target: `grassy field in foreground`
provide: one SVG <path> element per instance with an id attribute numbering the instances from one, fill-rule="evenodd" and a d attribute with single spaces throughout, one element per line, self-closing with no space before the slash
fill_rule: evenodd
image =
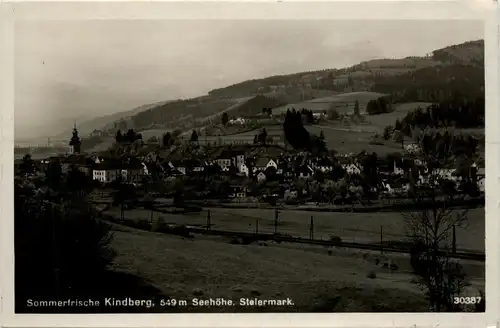
<path id="1" fill-rule="evenodd" d="M 295 306 L 258 308 L 234 306 L 228 307 L 165 309 L 165 311 L 216 312 L 324 312 L 337 311 L 341 312 L 360 311 L 426 311 L 426 305 L 423 296 L 415 286 L 409 282 L 411 275 L 379 271 L 377 279 L 366 278 L 370 271 L 382 270 L 363 258 L 329 256 L 325 253 L 317 254 L 294 250 L 253 245 L 243 246 L 209 240 L 186 240 L 173 236 L 165 236 L 146 232 L 136 233 L 117 231 L 115 235 L 113 245 L 118 253 L 115 263 L 114 270 L 140 276 L 161 292 L 167 297 L 182 300 L 190 300 L 195 297 L 204 299 L 220 297 L 238 302 L 240 298 L 279 299 L 290 297 Z"/>
<path id="2" fill-rule="evenodd" d="M 190 240 L 175 236 L 158 234 L 120 227 L 115 233 L 113 245 L 118 254 L 113 269 L 119 272 L 138 276 L 151 285 L 151 289 L 159 291 L 166 298 L 181 300 L 220 298 L 230 299 L 238 303 L 240 298 L 279 299 L 292 298 L 294 306 L 261 308 L 236 306 L 228 307 L 159 309 L 166 312 L 320 312 L 378 312 L 426 311 L 427 307 L 422 292 L 411 282 L 414 277 L 410 272 L 409 261 L 405 257 L 391 258 L 400 267 L 393 272 L 375 265 L 375 259 L 381 255 L 332 248 L 330 256 L 324 248 L 297 248 L 291 245 L 269 243 L 265 246 L 253 245 L 233 245 L 221 238 L 207 238 L 197 235 Z M 475 278 L 470 293 L 475 295 L 476 288 L 484 288 L 484 270 L 484 266 L 465 268 Z M 368 273 L 375 273 L 375 278 L 368 278 Z"/>
<path id="3" fill-rule="evenodd" d="M 311 216 L 314 216 L 314 239 L 327 239 L 333 234 L 348 242 L 373 243 L 380 242 L 380 231 L 382 225 L 383 241 L 398 241 L 406 239 L 406 224 L 401 214 L 396 212 L 372 213 L 346 213 L 295 211 L 288 210 L 280 212 L 277 232 L 291 235 L 295 237 L 309 238 Z M 212 229 L 232 231 L 251 232 L 270 233 L 274 233 L 274 209 L 242 209 L 210 208 Z M 468 214 L 469 219 L 464 227 L 456 227 L 457 249 L 485 252 L 485 213 L 484 208 L 470 210 Z M 167 223 L 202 225 L 207 225 L 207 208 L 203 212 L 183 215 L 173 215 L 154 212 L 153 217 L 163 216 Z M 148 219 L 152 212 L 141 209 L 125 211 L 125 218 Z M 112 208 L 108 213 L 119 216 L 119 208 Z"/>

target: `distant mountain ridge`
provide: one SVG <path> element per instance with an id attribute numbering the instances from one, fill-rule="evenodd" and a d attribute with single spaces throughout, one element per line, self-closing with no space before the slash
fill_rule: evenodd
<path id="1" fill-rule="evenodd" d="M 143 111 L 172 102 L 173 100 L 168 100 L 140 106 L 128 111 L 120 112 L 100 117 L 95 118 L 81 122 L 77 122 L 79 133 L 82 135 L 87 135 L 91 133 L 96 130 L 100 130 L 113 127 L 114 123 L 122 119 L 126 120 L 135 115 Z M 68 129 L 68 130 L 62 132 L 56 136 L 62 138 L 66 137 L 72 133 L 72 130 Z"/>
<path id="2" fill-rule="evenodd" d="M 222 97 L 232 95 L 244 96 L 246 94 L 253 92 L 269 92 L 287 86 L 293 87 L 302 86 L 321 87 L 322 81 L 330 79 L 341 81 L 340 80 L 359 77 L 366 77 L 372 75 L 395 75 L 404 74 L 416 70 L 430 67 L 452 65 L 469 65 L 477 67 L 484 67 L 484 40 L 476 40 L 435 50 L 427 56 L 423 57 L 408 57 L 400 59 L 377 59 L 366 61 L 350 67 L 342 69 L 328 69 L 317 71 L 303 72 L 284 75 L 271 76 L 266 78 L 249 80 L 223 88 L 215 89 L 210 91 L 209 95 Z M 345 90 L 348 91 L 371 91 L 369 90 Z"/>
<path id="3" fill-rule="evenodd" d="M 167 101 L 141 106 L 130 111 L 117 113 L 97 118 L 77 124 L 83 136 L 97 129 L 112 129 L 119 120 L 126 119 L 127 128 L 133 128 L 139 131 L 153 128 L 190 128 L 206 118 L 211 118 L 231 108 L 239 108 L 238 103 L 244 98 L 251 99 L 259 94 L 260 98 L 250 103 L 271 105 L 277 107 L 346 92 L 378 92 L 391 94 L 401 101 L 424 101 L 432 92 L 427 85 L 440 89 L 459 88 L 475 94 L 484 93 L 484 40 L 476 40 L 435 50 L 422 58 L 417 56 L 397 59 L 373 59 L 344 69 L 327 69 L 316 71 L 294 73 L 244 81 L 224 88 L 213 89 L 206 95 L 190 99 Z M 263 109 L 256 105 L 245 108 L 246 114 L 259 112 Z M 65 137 L 72 131 L 64 131 Z M 442 95 L 435 95 L 436 100 Z M 416 89 L 408 91 L 408 87 Z"/>

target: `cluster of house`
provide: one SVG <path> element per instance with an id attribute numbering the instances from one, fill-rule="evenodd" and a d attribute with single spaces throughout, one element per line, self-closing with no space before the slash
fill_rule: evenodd
<path id="1" fill-rule="evenodd" d="M 159 168 L 163 177 L 192 176 L 202 173 L 211 167 L 216 167 L 219 174 L 238 176 L 251 179 L 257 183 L 263 183 L 271 179 L 290 182 L 296 179 L 310 180 L 314 179 L 316 172 L 330 173 L 337 169 L 337 176 L 360 176 L 364 169 L 362 164 L 357 160 L 356 156 L 338 156 L 335 160 L 328 157 L 312 157 L 306 153 L 293 154 L 281 154 L 277 156 L 269 156 L 264 153 L 259 156 L 247 157 L 244 151 L 225 150 L 213 159 L 209 160 L 197 159 L 173 160 L 158 164 L 154 164 L 150 161 L 143 161 L 135 157 L 130 156 L 124 159 L 104 158 L 100 156 L 88 156 L 84 154 L 74 154 L 61 158 L 56 158 L 61 164 L 63 174 L 75 167 L 94 180 L 104 183 L 110 183 L 121 177 L 123 181 L 140 183 L 144 177 L 152 174 Z M 418 168 L 417 183 L 424 184 L 428 183 L 429 176 L 425 162 L 419 159 L 404 159 L 400 161 L 394 161 L 392 165 L 383 164 L 376 167 L 380 181 L 376 191 L 380 193 L 395 194 L 408 192 L 410 186 L 408 178 L 411 173 L 412 168 Z M 472 162 L 469 166 L 469 175 L 477 184 L 480 191 L 484 192 L 485 180 L 484 168 L 478 168 L 476 163 Z M 464 174 L 458 174 L 456 169 L 436 169 L 433 173 L 441 178 L 460 184 Z M 48 158 L 40 162 L 40 170 L 44 172 L 55 158 Z M 236 190 L 235 195 L 243 195 L 242 190 Z"/>
<path id="2" fill-rule="evenodd" d="M 271 155 L 264 153 L 248 157 L 244 151 L 234 150 L 224 150 L 217 156 L 211 159 L 192 158 L 181 160 L 173 160 L 161 163 L 150 160 L 141 160 L 132 156 L 120 159 L 97 156 L 89 156 L 80 153 L 81 143 L 75 126 L 72 138 L 70 142 L 71 154 L 62 158 L 50 158 L 40 161 L 40 170 L 45 171 L 53 160 L 58 160 L 61 164 L 63 173 L 67 173 L 71 168 L 76 168 L 94 180 L 104 183 L 109 183 L 121 178 L 125 181 L 132 182 L 141 182 L 143 178 L 159 172 L 162 177 L 191 176 L 203 173 L 207 174 L 208 170 L 215 167 L 217 171 L 211 170 L 209 174 L 220 172 L 224 175 L 232 175 L 251 179 L 258 183 L 263 183 L 271 179 L 278 179 L 285 182 L 290 182 L 295 179 L 312 180 L 317 172 L 328 173 L 337 172 L 336 176 L 359 176 L 365 170 L 355 154 L 341 154 L 333 158 L 325 156 L 314 157 L 307 153 Z M 399 161 L 394 161 L 390 166 L 386 163 L 377 163 L 376 168 L 377 173 L 380 178 L 380 183 L 375 191 L 381 193 L 395 194 L 408 192 L 410 186 L 407 179 L 410 175 L 417 176 L 417 184 L 428 184 L 427 163 L 417 158 L 406 158 Z M 484 192 L 485 178 L 484 168 L 479 168 L 475 162 L 468 162 L 467 174 L 478 186 L 480 191 Z M 441 169 L 432 171 L 441 178 L 454 182 L 458 185 L 464 177 L 463 170 L 459 173 L 456 169 Z M 246 193 L 240 188 L 235 188 L 235 197 L 242 197 Z M 411 173 L 412 168 L 417 171 Z"/>
<path id="3" fill-rule="evenodd" d="M 71 169 L 75 168 L 95 180 L 105 183 L 113 182 L 120 177 L 125 181 L 136 182 L 141 181 L 143 176 L 148 174 L 147 166 L 135 157 L 129 157 L 120 160 L 112 158 L 104 158 L 100 156 L 88 156 L 84 154 L 71 154 L 64 157 L 51 157 L 41 160 L 38 166 L 40 171 L 45 172 L 51 163 L 57 161 L 61 164 L 62 173 L 67 174 Z"/>
<path id="4" fill-rule="evenodd" d="M 404 151 L 408 154 L 415 155 L 420 153 L 421 149 L 419 145 L 414 143 L 412 143 L 404 145 Z"/>
<path id="5" fill-rule="evenodd" d="M 206 166 L 217 165 L 221 171 L 251 178 L 259 183 L 266 182 L 270 177 L 281 176 L 282 180 L 289 181 L 297 178 L 308 180 L 313 179 L 316 172 L 328 173 L 340 168 L 345 175 L 356 176 L 361 175 L 364 169 L 362 164 L 353 156 L 339 156 L 336 160 L 326 157 L 311 157 L 305 154 L 270 156 L 263 155 L 256 157 L 246 158 L 243 151 L 224 151 L 214 160 L 199 161 L 193 160 L 169 162 L 169 168 L 183 174 L 202 172 Z M 408 191 L 410 185 L 408 179 L 404 179 L 412 174 L 412 167 L 417 169 L 417 184 L 427 184 L 429 178 L 426 161 L 417 158 L 413 159 L 404 159 L 400 161 L 394 161 L 392 166 L 384 165 L 377 166 L 377 172 L 381 178 L 380 183 L 380 192 L 391 194 L 403 193 Z M 468 170 L 468 175 L 477 183 L 479 190 L 484 192 L 485 174 L 484 168 L 479 168 L 473 161 Z M 439 169 L 433 171 L 433 175 L 437 176 L 441 179 L 452 181 L 458 185 L 464 177 L 455 169 Z M 413 162 L 408 166 L 408 161 Z"/>

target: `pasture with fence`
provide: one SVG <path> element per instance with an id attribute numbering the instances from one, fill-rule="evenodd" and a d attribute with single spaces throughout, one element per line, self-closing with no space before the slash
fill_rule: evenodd
<path id="1" fill-rule="evenodd" d="M 244 209 L 212 208 L 190 213 L 177 213 L 169 214 L 156 211 L 136 208 L 124 212 L 124 219 L 128 221 L 140 221 L 152 225 L 160 219 L 167 225 L 184 225 L 189 227 L 238 233 L 261 234 L 274 234 L 318 240 L 329 240 L 333 237 L 339 237 L 343 242 L 368 244 L 395 243 L 407 241 L 407 233 L 405 221 L 402 215 L 396 212 L 370 213 L 344 213 L 262 209 Z M 458 251 L 484 252 L 485 248 L 484 235 L 485 235 L 484 218 L 485 213 L 484 208 L 468 210 L 468 219 L 464 226 L 456 226 L 456 247 Z M 119 219 L 121 213 L 119 208 L 112 208 L 105 213 Z"/>

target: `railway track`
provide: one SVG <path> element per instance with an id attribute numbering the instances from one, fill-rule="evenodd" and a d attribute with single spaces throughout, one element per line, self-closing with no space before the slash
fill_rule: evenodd
<path id="1" fill-rule="evenodd" d="M 362 243 L 322 240 L 271 234 L 255 233 L 208 229 L 203 226 L 187 226 L 172 226 L 161 229 L 161 232 L 168 234 L 177 234 L 182 235 L 197 234 L 241 238 L 249 244 L 253 242 L 262 241 L 269 241 L 315 245 L 319 245 L 327 247 L 337 247 L 375 251 L 390 252 L 395 253 L 410 254 L 410 249 L 406 247 Z M 485 253 L 459 251 L 454 253 L 448 252 L 443 252 L 450 258 L 481 262 L 485 262 Z M 139 226 L 130 222 L 122 222 L 116 219 L 110 220 L 110 217 L 103 217 L 103 220 L 143 230 L 151 231 L 152 224 L 147 224 Z"/>
<path id="2" fill-rule="evenodd" d="M 254 241 L 268 241 L 268 240 L 280 242 L 294 243 L 298 243 L 314 245 L 331 246 L 356 249 L 362 249 L 367 250 L 409 254 L 411 252 L 408 248 L 393 246 L 382 246 L 374 244 L 369 244 L 350 242 L 338 242 L 323 240 L 305 238 L 268 234 L 259 234 L 251 233 L 216 230 L 209 230 L 201 228 L 192 227 L 188 227 L 187 230 L 193 233 L 209 235 L 230 236 L 247 238 Z M 469 252 L 457 252 L 453 254 L 449 251 L 444 253 L 451 258 L 484 262 L 485 260 L 485 253 Z"/>

